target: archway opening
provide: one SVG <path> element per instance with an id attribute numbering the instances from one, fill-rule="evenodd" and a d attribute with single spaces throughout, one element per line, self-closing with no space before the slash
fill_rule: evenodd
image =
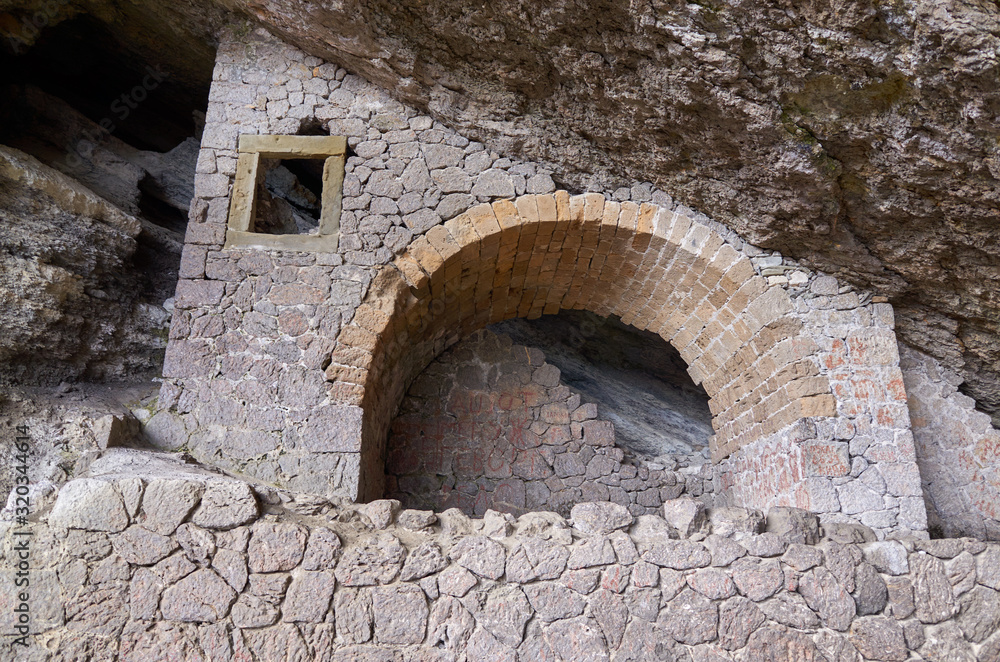
<path id="1" fill-rule="evenodd" d="M 636 515 L 655 513 L 665 500 L 688 494 L 711 503 L 714 490 L 708 447 L 712 429 L 707 394 L 692 381 L 678 352 L 660 337 L 585 311 L 565 311 L 536 319 L 514 318 L 468 335 L 432 361 L 412 383 L 391 426 L 387 443 L 386 494 L 409 508 L 440 510 L 457 507 L 471 516 L 482 516 L 488 508 L 517 515 L 530 510 L 550 510 L 568 516 L 573 505 L 582 501 L 611 501 L 625 506 Z"/>

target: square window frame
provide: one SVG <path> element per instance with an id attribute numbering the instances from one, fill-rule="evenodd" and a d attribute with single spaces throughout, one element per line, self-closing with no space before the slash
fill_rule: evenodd
<path id="1" fill-rule="evenodd" d="M 224 249 L 247 248 L 309 252 L 337 252 L 339 245 L 339 229 L 341 216 L 347 140 L 345 136 L 244 135 L 239 138 L 236 174 L 231 193 L 225 245 Z M 318 234 L 311 235 L 291 234 L 277 235 L 255 232 L 253 228 L 257 203 L 256 195 L 261 159 L 324 159 L 320 217 Z"/>

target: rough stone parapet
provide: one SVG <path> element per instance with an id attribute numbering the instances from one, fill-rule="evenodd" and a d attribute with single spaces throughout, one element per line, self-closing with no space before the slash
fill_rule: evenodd
<path id="1" fill-rule="evenodd" d="M 34 543 L 40 554 L 32 571 L 36 618 L 24 659 L 48 659 L 51 655 L 97 659 L 210 659 L 453 660 L 492 657 L 515 660 L 645 660 L 670 654 L 676 659 L 772 659 L 995 660 L 1000 654 L 1000 547 L 970 539 L 874 541 L 874 532 L 862 525 L 829 525 L 815 545 L 816 517 L 800 512 L 714 508 L 684 535 L 659 514 L 634 517 L 615 503 L 577 504 L 568 520 L 554 513 L 528 513 L 517 518 L 492 511 L 475 521 L 454 509 L 436 514 L 403 510 L 386 501 L 357 506 L 242 486 L 231 489 L 250 495 L 258 516 L 234 515 L 227 500 L 207 500 L 208 484 L 229 479 L 185 475 L 176 465 L 166 477 L 149 469 L 130 476 L 120 462 L 119 470 L 64 485 L 52 511 L 35 514 Z M 65 520 L 67 509 L 74 513 L 110 512 L 103 521 Z M 2 549 L 5 560 L 15 555 L 11 526 L 5 523 Z M 690 501 L 669 503 L 673 523 Z"/>

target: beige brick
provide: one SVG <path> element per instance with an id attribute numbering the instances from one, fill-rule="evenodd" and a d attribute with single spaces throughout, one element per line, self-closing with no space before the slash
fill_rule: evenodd
<path id="1" fill-rule="evenodd" d="M 539 221 L 539 212 L 536 201 L 536 195 L 523 195 L 515 199 L 514 204 L 520 217 L 521 224 L 537 224 Z"/>
<path id="2" fill-rule="evenodd" d="M 506 199 L 495 201 L 492 205 L 495 216 L 502 230 L 519 227 L 521 223 L 520 215 L 518 210 L 511 201 Z"/>

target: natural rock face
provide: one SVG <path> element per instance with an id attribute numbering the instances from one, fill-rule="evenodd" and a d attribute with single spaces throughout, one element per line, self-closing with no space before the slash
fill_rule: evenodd
<path id="1" fill-rule="evenodd" d="M 225 7 L 243 12 L 309 53 L 341 64 L 464 131 L 513 153 L 558 164 L 567 184 L 614 186 L 626 180 L 648 180 L 732 227 L 756 244 L 784 250 L 837 274 L 889 294 L 899 313 L 901 337 L 960 370 L 972 394 L 992 413 L 999 407 L 996 289 L 982 285 L 998 278 L 990 251 L 998 190 L 996 91 L 982 82 L 996 79 L 998 8 L 990 2 L 949 5 L 926 0 L 908 5 L 822 3 L 790 8 L 779 2 L 713 5 L 641 6 L 595 0 L 582 7 L 559 1 L 528 6 L 508 0 L 472 9 L 456 0 L 439 0 L 430 5 L 354 0 L 321 9 L 299 0 L 255 4 L 236 0 Z M 190 77 L 210 67 L 208 43 L 216 5 L 140 3 L 114 15 L 103 1 L 85 3 L 97 18 L 114 19 L 129 44 Z M 475 194 L 506 194 L 508 185 L 501 175 L 484 178 Z M 38 3 L 7 2 L 18 15 L 31 15 Z"/>
<path id="2" fill-rule="evenodd" d="M 0 313 L 0 360 L 5 364 L 1 380 L 36 383 L 80 375 L 117 376 L 138 369 L 147 369 L 159 362 L 156 352 L 165 346 L 162 338 L 149 345 L 154 330 L 166 326 L 166 313 L 137 305 L 142 282 L 131 266 L 141 228 L 140 222 L 68 177 L 20 151 L 0 146 L 0 223 L 5 228 L 0 235 L 0 298 L 5 302 Z"/>

